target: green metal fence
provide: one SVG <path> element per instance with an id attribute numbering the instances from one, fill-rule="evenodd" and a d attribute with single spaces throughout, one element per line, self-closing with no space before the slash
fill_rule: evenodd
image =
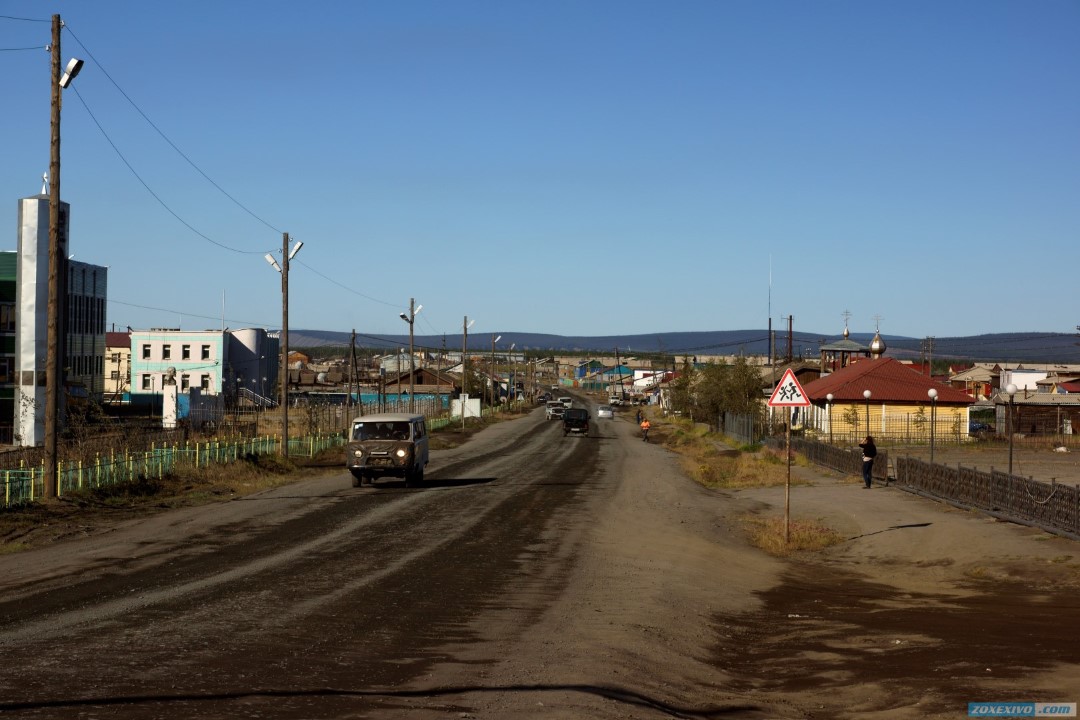
<path id="1" fill-rule="evenodd" d="M 215 439 L 210 441 L 164 444 L 143 452 L 119 452 L 96 456 L 89 461 L 59 462 L 57 469 L 57 492 L 60 496 L 77 491 L 150 479 L 162 479 L 182 466 L 196 469 L 213 465 L 225 464 L 254 456 L 278 454 L 282 440 L 277 436 L 262 436 L 257 438 Z M 4 489 L 3 508 L 35 502 L 44 495 L 44 465 L 37 467 L 23 467 L 0 471 Z M 330 433 L 289 439 L 289 456 L 294 457 L 312 457 L 326 449 L 343 445 L 345 439 L 341 433 Z"/>

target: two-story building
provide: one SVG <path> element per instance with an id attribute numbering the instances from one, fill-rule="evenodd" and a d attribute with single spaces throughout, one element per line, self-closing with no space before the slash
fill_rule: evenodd
<path id="1" fill-rule="evenodd" d="M 203 395 L 220 395 L 228 398 L 247 397 L 272 398 L 278 378 L 279 339 L 262 329 L 184 331 L 177 329 L 158 328 L 149 330 L 135 330 L 130 333 L 131 353 L 130 369 L 132 402 L 142 402 L 161 393 L 167 372 L 173 368 L 179 393 L 184 394 L 197 387 Z"/>

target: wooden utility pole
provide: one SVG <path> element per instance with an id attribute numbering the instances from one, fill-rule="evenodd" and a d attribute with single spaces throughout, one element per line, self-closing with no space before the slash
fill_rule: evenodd
<path id="1" fill-rule="evenodd" d="M 288 360 L 289 351 L 288 334 L 288 311 L 289 303 L 288 296 L 289 250 L 289 233 L 283 233 L 283 244 L 281 274 L 283 304 L 282 305 L 281 360 L 280 370 L 281 382 L 282 434 L 283 438 L 282 455 L 287 458 L 289 453 L 288 402 L 288 383 L 289 379 Z"/>
<path id="2" fill-rule="evenodd" d="M 48 276 L 46 376 L 45 439 L 44 494 L 46 498 L 56 497 L 58 490 L 58 434 L 60 391 L 60 358 L 63 346 L 61 334 L 61 302 L 60 298 L 62 251 L 60 240 L 60 131 L 61 97 L 60 79 L 61 71 L 61 20 L 58 14 L 52 16 L 50 134 L 49 211 Z"/>

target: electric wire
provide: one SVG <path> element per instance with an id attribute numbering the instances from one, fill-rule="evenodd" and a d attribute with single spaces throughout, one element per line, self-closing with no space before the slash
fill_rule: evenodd
<path id="1" fill-rule="evenodd" d="M 211 238 L 194 227 L 171 208 L 149 185 L 135 169 L 116 145 L 89 107 L 82 95 L 75 86 L 71 87 L 93 121 L 114 151 L 128 169 L 158 203 L 179 222 L 196 235 L 217 246 L 238 254 L 262 254 L 267 250 L 243 250 L 226 245 Z"/>
<path id="2" fill-rule="evenodd" d="M 223 188 L 205 172 L 174 143 L 146 114 L 119 85 L 108 72 L 104 66 L 78 38 L 66 23 L 63 27 L 72 37 L 118 91 L 147 123 L 167 144 L 197 172 L 220 192 L 237 206 L 253 218 L 280 235 L 282 231 L 252 211 Z"/>

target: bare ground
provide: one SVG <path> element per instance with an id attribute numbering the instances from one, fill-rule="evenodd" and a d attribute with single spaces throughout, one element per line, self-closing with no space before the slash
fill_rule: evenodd
<path id="1" fill-rule="evenodd" d="M 864 491 L 857 479 L 797 466 L 790 499 L 792 516 L 820 521 L 841 531 L 846 540 L 822 553 L 777 560 L 748 545 L 742 520 L 784 513 L 784 488 L 708 491 L 680 474 L 670 451 L 642 443 L 623 419 L 601 425 L 595 438 L 567 438 L 534 415 L 487 429 L 464 445 L 440 450 L 429 472 L 435 488 L 417 493 L 350 489 L 346 475 L 333 471 L 237 501 L 141 515 L 98 508 L 49 520 L 51 529 L 20 535 L 37 550 L 0 556 L 0 644 L 10 665 L 0 684 L 0 713 L 29 717 L 651 718 L 668 717 L 899 718 L 964 717 L 969 700 L 1080 701 L 1080 654 L 1076 650 L 1080 556 L 1077 543 L 887 488 Z M 1058 456 L 1022 460 L 1027 463 L 1069 461 Z"/>

